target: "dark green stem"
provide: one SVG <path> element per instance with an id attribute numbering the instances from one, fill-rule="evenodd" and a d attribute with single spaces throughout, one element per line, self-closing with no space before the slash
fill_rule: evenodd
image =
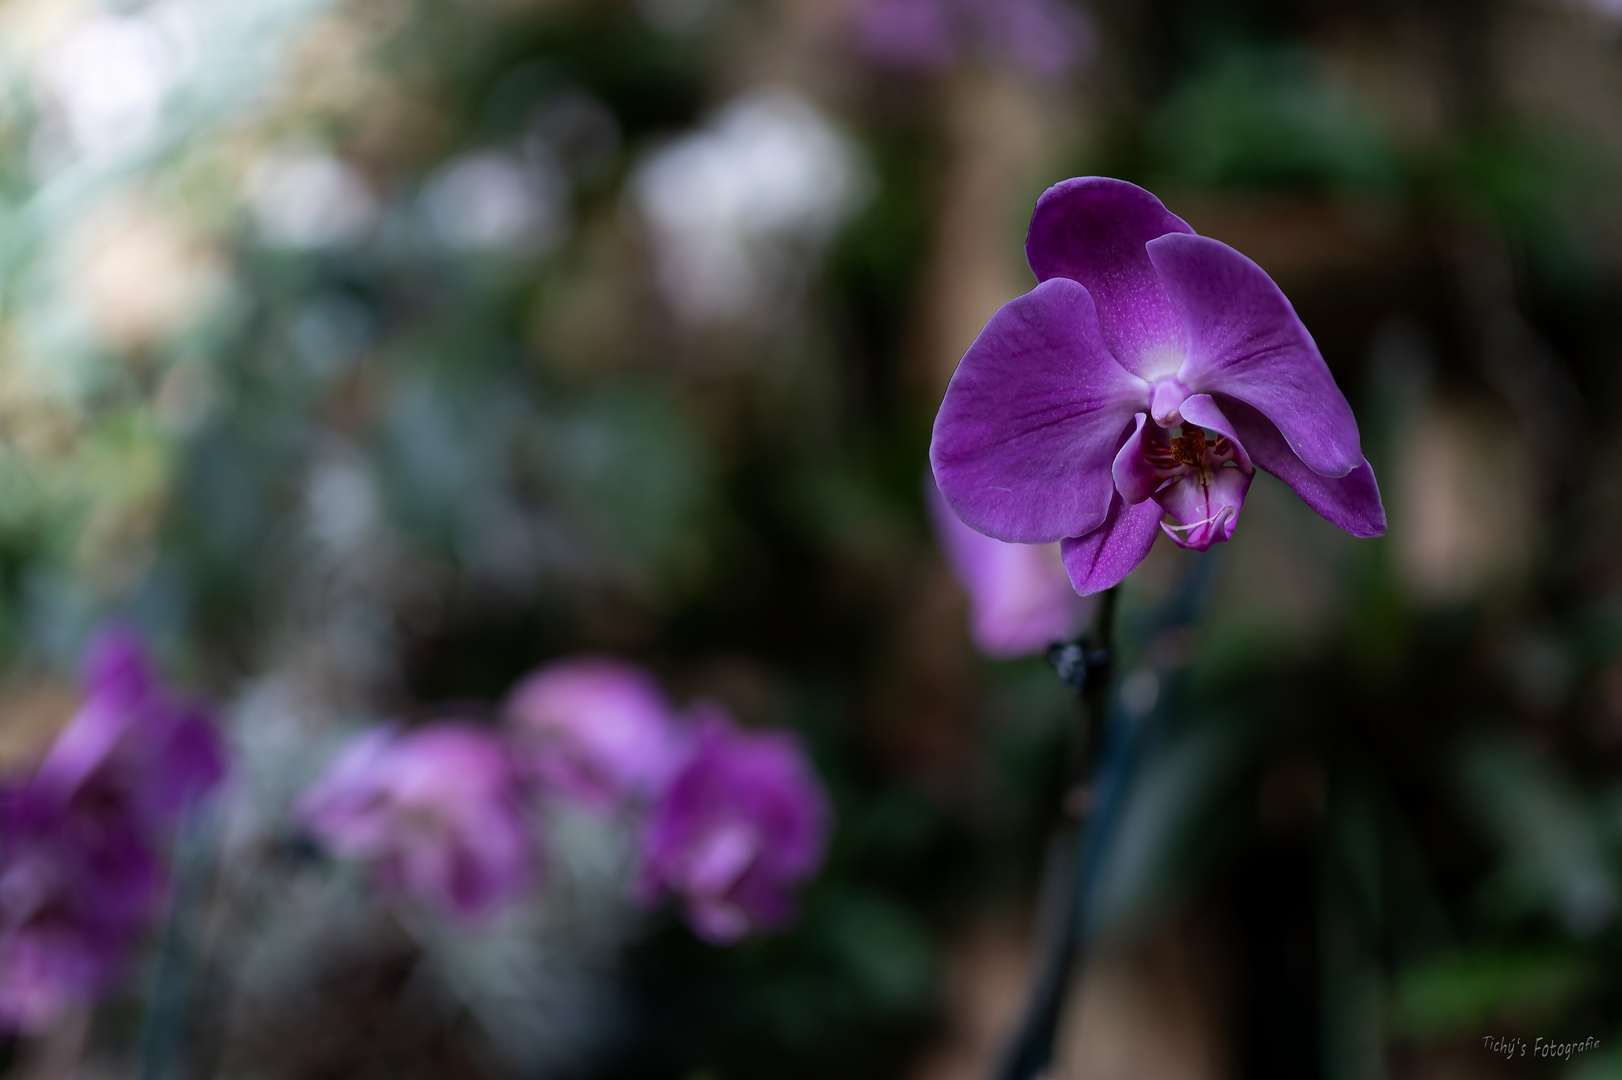
<path id="1" fill-rule="evenodd" d="M 1045 888 L 1044 958 L 1021 1027 L 993 1073 L 994 1080 L 1034 1080 L 1050 1067 L 1068 989 L 1078 980 L 1094 930 L 1094 904 L 1110 840 L 1124 811 L 1137 764 L 1156 727 L 1155 717 L 1170 708 L 1173 685 L 1160 694 L 1149 715 L 1129 716 L 1110 697 L 1111 675 L 1117 649 L 1115 631 L 1117 598 L 1113 589 L 1102 596 L 1091 632 L 1077 641 L 1055 647 L 1049 654 L 1060 676 L 1080 693 L 1085 706 L 1086 728 L 1078 742 L 1066 798 L 1067 813 L 1056 839 Z M 1213 551 L 1193 561 L 1179 589 L 1140 628 L 1149 642 L 1172 630 L 1186 630 L 1197 624 L 1207 604 L 1220 560 Z M 1078 787 L 1082 776 L 1094 777 L 1089 788 Z"/>
<path id="2" fill-rule="evenodd" d="M 1044 1071 L 1051 1061 L 1056 1032 L 1070 979 L 1080 960 L 1082 929 L 1078 909 L 1083 899 L 1083 876 L 1078 870 L 1097 844 L 1091 827 L 1083 829 L 1079 820 L 1085 807 L 1098 793 L 1080 786 L 1093 771 L 1102 746 L 1114 652 L 1114 626 L 1118 600 L 1116 587 L 1101 594 L 1090 630 L 1075 641 L 1053 646 L 1048 655 L 1061 679 L 1077 691 L 1082 701 L 1082 729 L 1076 741 L 1064 791 L 1064 816 L 1050 856 L 1043 905 L 1048 915 L 1045 935 L 1051 942 L 1042 952 L 1046 963 L 1036 982 L 1021 1028 L 995 1074 L 996 1080 L 1029 1080 Z"/>
<path id="3" fill-rule="evenodd" d="M 136 1074 L 139 1080 L 169 1080 L 185 1071 L 177 1059 L 186 1039 L 196 960 L 195 926 L 213 869 L 213 833 L 209 823 L 195 815 L 183 823 L 175 839 L 175 873 L 166 919 L 161 935 L 155 969 L 138 1040 Z"/>

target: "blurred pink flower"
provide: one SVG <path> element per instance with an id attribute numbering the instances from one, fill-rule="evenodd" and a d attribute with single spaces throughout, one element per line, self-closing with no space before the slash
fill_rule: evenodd
<path id="1" fill-rule="evenodd" d="M 517 898 L 532 876 L 534 857 L 510 755 L 498 736 L 469 723 L 443 722 L 403 733 L 387 726 L 362 733 L 341 752 L 323 777 L 298 801 L 296 816 L 334 854 L 368 863 L 383 890 L 414 899 L 445 915 L 473 920 L 490 914 Z"/>
<path id="2" fill-rule="evenodd" d="M 855 31 L 859 47 L 875 63 L 898 70 L 929 71 L 945 68 L 973 50 L 991 60 L 1043 78 L 1060 78 L 1089 61 L 1094 49 L 1094 31 L 1090 20 L 1080 7 L 1062 0 L 864 0 L 857 8 Z"/>
<path id="3" fill-rule="evenodd" d="M 89 649 L 84 676 L 87 697 L 82 707 L 57 739 L 39 769 L 33 783 L 64 800 L 117 801 L 125 809 L 138 815 L 144 827 L 161 830 L 172 825 L 189 804 L 214 787 L 225 776 L 225 751 L 211 717 L 201 707 L 177 698 L 156 680 L 139 637 L 127 629 L 115 628 L 100 632 Z"/>
<path id="4" fill-rule="evenodd" d="M 106 991 L 126 965 L 136 942 L 155 917 L 164 886 L 164 871 L 151 841 L 117 805 L 61 804 L 35 787 L 25 786 L 0 797 L 0 844 L 5 845 L 0 867 L 0 1028 L 28 1031 L 45 1030 L 70 1009 L 90 1002 Z"/>
<path id="5" fill-rule="evenodd" d="M 1070 582 L 1056 543 L 1040 545 L 1009 544 L 993 539 L 965 525 L 949 508 L 932 479 L 925 477 L 926 501 L 935 532 L 952 569 L 970 600 L 970 636 L 980 652 L 995 658 L 1009 658 L 1040 652 L 1053 643 L 1073 637 L 1089 617 L 1094 601 L 1078 595 Z"/>
<path id="6" fill-rule="evenodd" d="M 933 70 L 947 66 L 958 57 L 959 46 L 956 22 L 951 5 L 941 0 L 868 0 L 858 8 L 856 29 L 860 46 L 872 61 L 888 67 L 911 70 Z"/>
<path id="7" fill-rule="evenodd" d="M 750 934 L 786 925 L 796 915 L 795 889 L 818 872 L 825 850 L 830 816 L 826 796 L 798 741 L 786 732 L 752 733 L 738 730 L 719 706 L 703 705 L 698 707 L 695 737 L 684 764 L 652 811 L 644 832 L 641 894 L 649 902 L 669 893 L 682 898 L 688 923 L 700 937 L 714 944 L 732 944 Z"/>
<path id="8" fill-rule="evenodd" d="M 87 698 L 33 774 L 0 794 L 0 1025 L 33 1032 L 49 1026 L 67 1010 L 90 1001 L 110 987 L 157 913 L 165 885 L 164 852 L 181 811 L 218 783 L 225 771 L 225 751 L 205 710 L 174 697 L 153 677 L 139 639 L 126 630 L 104 631 L 92 645 L 85 675 Z"/>
<path id="9" fill-rule="evenodd" d="M 583 656 L 557 661 L 531 674 L 511 692 L 503 709 L 521 761 L 544 786 L 593 809 L 604 810 L 649 802 L 667 782 L 680 754 L 669 705 L 653 677 L 636 667 L 608 657 Z"/>

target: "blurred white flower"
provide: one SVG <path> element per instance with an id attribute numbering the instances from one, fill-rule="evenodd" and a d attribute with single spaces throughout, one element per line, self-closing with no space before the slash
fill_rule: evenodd
<path id="1" fill-rule="evenodd" d="M 271 154 L 255 164 L 247 177 L 247 194 L 260 236 L 271 246 L 298 249 L 316 249 L 356 242 L 371 228 L 377 217 L 377 204 L 366 183 L 354 169 L 330 155 L 318 151 L 301 150 Z"/>
<path id="2" fill-rule="evenodd" d="M 191 65 L 188 25 L 173 11 L 144 14 L 101 15 L 85 20 L 45 54 L 40 71 L 41 86 L 50 105 L 55 107 L 77 152 L 93 156 L 125 149 L 147 138 L 157 125 L 166 98 Z"/>
<path id="3" fill-rule="evenodd" d="M 739 319 L 797 290 L 811 257 L 856 206 L 865 188 L 865 173 L 854 145 L 811 104 L 791 91 L 774 89 L 754 92 L 728 105 L 703 129 L 664 146 L 641 164 L 633 181 L 633 199 L 653 232 L 660 286 L 679 315 L 696 322 Z"/>
<path id="4" fill-rule="evenodd" d="M 565 231 L 567 215 L 567 183 L 560 170 L 544 155 L 534 155 L 526 161 L 502 151 L 480 151 L 451 160 L 431 178 L 423 195 L 424 207 L 433 236 L 449 247 L 474 250 L 544 251 L 556 245 Z"/>
<path id="5" fill-rule="evenodd" d="M 230 280 L 219 252 L 181 219 L 133 196 L 108 200 L 85 215 L 68 236 L 64 269 L 67 289 L 97 337 L 106 344 L 129 349 L 146 347 L 187 329 L 225 295 Z"/>

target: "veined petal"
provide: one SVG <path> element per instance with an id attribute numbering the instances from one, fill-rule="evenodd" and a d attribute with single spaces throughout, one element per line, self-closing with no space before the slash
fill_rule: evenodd
<path id="1" fill-rule="evenodd" d="M 1110 588 L 1128 576 L 1146 557 L 1159 531 L 1158 526 L 1163 515 L 1162 508 L 1152 500 L 1128 507 L 1117 493 L 1112 499 L 1105 522 L 1097 529 L 1085 536 L 1066 538 L 1061 543 L 1061 553 L 1073 585 L 1079 594 L 1088 595 Z"/>
<path id="2" fill-rule="evenodd" d="M 1182 405 L 1181 412 L 1185 421 L 1217 432 L 1226 437 L 1233 446 L 1236 462 L 1247 472 L 1252 471 L 1254 465 L 1231 423 L 1208 394 L 1200 394 L 1186 398 Z"/>
<path id="3" fill-rule="evenodd" d="M 1358 466 L 1342 477 L 1326 477 L 1309 468 L 1291 449 L 1276 426 L 1261 412 L 1236 399 L 1219 397 L 1218 402 L 1256 464 L 1290 485 L 1306 503 L 1327 520 L 1354 536 L 1367 538 L 1383 535 L 1388 527 L 1375 477 L 1367 461 L 1360 457 Z"/>
<path id="4" fill-rule="evenodd" d="M 1188 474 L 1155 496 L 1155 502 L 1178 522 L 1177 526 L 1161 525 L 1168 536 L 1182 547 L 1203 551 L 1215 543 L 1231 539 L 1243 501 L 1254 474 L 1239 467 L 1221 467 Z"/>
<path id="5" fill-rule="evenodd" d="M 1128 505 L 1135 505 L 1151 498 L 1167 478 L 1150 462 L 1147 452 L 1152 444 L 1165 442 L 1158 426 L 1149 424 L 1145 413 L 1136 413 L 1135 428 L 1115 457 L 1112 467 L 1112 476 L 1117 490 Z"/>
<path id="6" fill-rule="evenodd" d="M 1147 386 L 1113 360 L 1099 335 L 1095 306 L 1086 289 L 1069 279 L 1051 279 L 1003 306 L 988 323 L 955 371 L 935 421 L 930 458 L 936 482 L 954 512 L 970 527 L 1004 542 L 1045 543 L 1090 532 L 1104 522 L 1114 490 L 1109 469 L 1133 413 L 1146 404 Z"/>
<path id="7" fill-rule="evenodd" d="M 1358 468 L 1363 461 L 1355 417 L 1312 339 L 1282 292 L 1257 264 L 1226 245 L 1207 237 L 1173 234 L 1149 242 L 1147 254 L 1187 325 L 1188 356 L 1177 378 L 1196 393 L 1221 393 L 1250 405 L 1271 420 L 1300 461 L 1324 477 L 1342 477 Z"/>
<path id="8" fill-rule="evenodd" d="M 1036 203 L 1026 243 L 1027 262 L 1040 282 L 1064 277 L 1084 285 L 1096 304 L 1103 341 L 1126 369 L 1146 379 L 1174 373 L 1184 357 L 1186 336 L 1183 320 L 1150 260 L 1145 244 L 1168 233 L 1191 234 L 1193 229 L 1169 211 L 1150 192 L 1124 181 L 1100 177 L 1085 177 L 1065 181 L 1048 189 Z"/>

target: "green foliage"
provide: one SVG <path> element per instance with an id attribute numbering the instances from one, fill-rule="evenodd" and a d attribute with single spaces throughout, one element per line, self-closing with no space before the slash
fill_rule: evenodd
<path id="1" fill-rule="evenodd" d="M 1594 984 L 1594 974 L 1589 963 L 1562 942 L 1548 946 L 1515 951 L 1494 946 L 1442 957 L 1403 972 L 1396 983 L 1392 1012 L 1393 1025 L 1405 1035 L 1430 1039 L 1448 1036 L 1476 1036 L 1496 1022 L 1558 1019 L 1578 995 Z"/>
<path id="2" fill-rule="evenodd" d="M 1240 47 L 1221 54 L 1191 74 L 1168 95 L 1147 128 L 1150 163 L 1156 173 L 1185 183 L 1245 188 L 1330 186 L 1392 188 L 1403 178 L 1394 139 L 1378 113 L 1358 91 L 1329 72 L 1310 51 L 1294 48 L 1265 49 Z"/>

